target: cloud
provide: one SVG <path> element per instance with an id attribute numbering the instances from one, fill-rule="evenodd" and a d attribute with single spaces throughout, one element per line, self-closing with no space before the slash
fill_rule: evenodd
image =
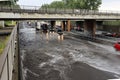
<path id="1" fill-rule="evenodd" d="M 19 5 L 23 5 L 36 6 L 40 6 L 44 4 L 48 4 L 54 1 L 62 1 L 60 0 L 19 0 L 18 3 Z"/>
<path id="2" fill-rule="evenodd" d="M 109 10 L 120 11 L 120 0 L 103 0 L 102 3 L 101 7 L 98 9 L 103 10 Z"/>

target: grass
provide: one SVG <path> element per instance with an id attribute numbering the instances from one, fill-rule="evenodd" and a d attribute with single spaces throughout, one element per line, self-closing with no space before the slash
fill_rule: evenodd
<path id="1" fill-rule="evenodd" d="M 5 21 L 5 25 L 9 27 L 10 26 L 15 26 L 16 24 L 16 22 L 14 21 Z"/>
<path id="2" fill-rule="evenodd" d="M 3 28 L 0 24 L 0 29 Z"/>
<path id="3" fill-rule="evenodd" d="M 1 54 L 6 46 L 7 42 L 9 38 L 9 36 L 4 36 L 0 37 L 0 54 Z"/>
<path id="4" fill-rule="evenodd" d="M 107 25 L 118 26 L 120 25 L 120 21 L 119 20 L 117 21 L 105 21 L 104 20 L 103 25 Z"/>

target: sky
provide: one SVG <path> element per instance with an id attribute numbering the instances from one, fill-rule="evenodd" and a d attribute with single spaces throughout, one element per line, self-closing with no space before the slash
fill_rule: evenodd
<path id="1" fill-rule="evenodd" d="M 100 8 L 98 9 L 103 10 L 109 10 L 120 11 L 120 0 L 102 0 L 102 4 Z"/>
<path id="2" fill-rule="evenodd" d="M 99 9 L 100 10 L 109 10 L 120 11 L 120 0 L 102 0 L 102 4 Z M 53 1 L 61 1 L 59 0 L 19 0 L 18 3 L 19 5 L 23 5 L 36 6 L 41 6 L 43 4 L 47 4 L 45 3 L 49 4 Z"/>

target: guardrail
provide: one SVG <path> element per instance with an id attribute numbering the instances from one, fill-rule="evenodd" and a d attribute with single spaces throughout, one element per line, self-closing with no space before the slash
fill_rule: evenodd
<path id="1" fill-rule="evenodd" d="M 32 6 L 20 5 L 20 7 L 17 6 L 17 7 L 11 5 L 9 6 L 0 6 L 0 12 L 7 12 L 22 13 L 35 13 L 46 14 L 44 13 L 48 14 L 46 13 L 51 14 L 70 14 L 85 15 L 107 15 L 105 16 L 114 15 L 118 15 L 119 16 L 120 15 L 120 11 L 114 11 L 110 10 L 112 11 L 108 10 L 110 11 L 106 10 L 95 10 L 81 9 L 69 9 L 63 8 L 65 9 L 57 8 L 51 8 L 45 7 L 47 8 L 42 8 L 39 6 Z"/>
<path id="2" fill-rule="evenodd" d="M 11 34 L 8 42 L 6 46 L 6 47 L 3 52 L 0 56 L 0 80 L 12 80 L 12 74 L 14 61 L 15 49 L 15 44 L 17 33 L 17 26 L 15 27 L 14 28 Z"/>

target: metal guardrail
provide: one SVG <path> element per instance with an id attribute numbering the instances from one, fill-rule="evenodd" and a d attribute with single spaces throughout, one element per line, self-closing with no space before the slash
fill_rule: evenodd
<path id="1" fill-rule="evenodd" d="M 104 10 L 94 10 L 80 9 L 66 9 L 52 8 L 46 8 L 48 7 L 44 8 L 40 8 L 39 6 L 31 6 L 21 5 L 20 7 L 10 6 L 0 6 L 0 12 L 7 12 L 22 13 L 35 13 L 46 14 L 44 13 L 49 14 L 69 14 L 84 15 L 103 15 L 107 16 L 112 15 L 116 15 L 120 16 L 120 11 L 112 11 L 108 10 L 110 11 Z"/>
<path id="2" fill-rule="evenodd" d="M 8 42 L 6 46 L 6 47 L 3 52 L 0 56 L 0 80 L 12 80 L 12 74 L 14 61 L 15 49 L 15 44 L 17 33 L 17 26 L 15 27 L 14 28 L 11 34 Z"/>

